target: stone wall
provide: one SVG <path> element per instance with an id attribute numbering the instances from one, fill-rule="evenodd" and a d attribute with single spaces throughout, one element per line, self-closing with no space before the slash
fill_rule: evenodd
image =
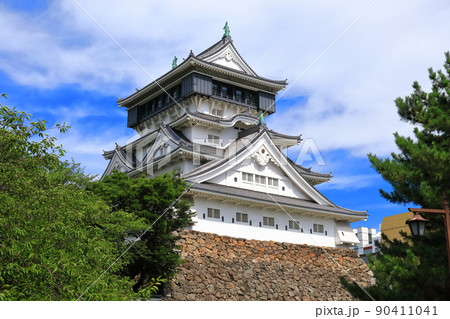
<path id="1" fill-rule="evenodd" d="M 372 273 L 356 252 L 347 249 L 325 248 L 268 241 L 246 240 L 206 233 L 184 230 L 179 235 L 183 238 L 179 241 L 182 246 L 181 254 L 185 261 L 180 267 L 176 276 L 167 286 L 165 300 L 352 300 L 352 296 L 340 285 L 339 276 L 345 276 L 344 268 L 362 287 L 371 284 Z"/>

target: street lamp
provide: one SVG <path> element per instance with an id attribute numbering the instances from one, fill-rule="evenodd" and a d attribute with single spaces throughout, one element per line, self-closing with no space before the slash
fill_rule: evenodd
<path id="1" fill-rule="evenodd" d="M 442 197 L 443 209 L 409 208 L 409 211 L 414 212 L 415 214 L 412 219 L 411 219 L 406 222 L 409 226 L 414 236 L 423 235 L 425 228 L 425 224 L 429 221 L 421 217 L 418 213 L 420 212 L 427 213 L 431 213 L 443 215 L 444 219 L 444 226 L 446 238 L 447 253 L 447 257 L 449 276 L 450 281 L 450 212 L 447 195 L 443 191 Z"/>
<path id="2" fill-rule="evenodd" d="M 413 236 L 422 236 L 424 235 L 426 223 L 430 221 L 429 220 L 424 218 L 416 212 L 413 217 L 410 219 L 405 222 L 407 223 L 409 227 Z"/>

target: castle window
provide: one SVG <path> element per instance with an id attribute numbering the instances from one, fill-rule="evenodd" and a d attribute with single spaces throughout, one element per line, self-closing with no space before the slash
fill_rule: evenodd
<path id="1" fill-rule="evenodd" d="M 244 182 L 248 182 L 253 183 L 253 174 L 245 173 L 243 171 L 242 175 L 242 179 Z"/>
<path id="2" fill-rule="evenodd" d="M 238 101 L 237 102 L 253 106 L 258 106 L 258 102 L 259 98 L 258 92 L 249 90 L 239 87 L 224 83 L 223 82 L 213 81 L 212 86 L 212 95 L 218 96 L 225 99 Z"/>
<path id="3" fill-rule="evenodd" d="M 265 185 L 266 183 L 266 178 L 265 176 L 255 175 L 255 181 L 257 184 L 261 184 Z"/>
<path id="4" fill-rule="evenodd" d="M 214 108 L 211 113 L 213 114 L 211 115 L 219 116 L 221 116 L 219 117 L 223 116 L 223 110 Z"/>
<path id="5" fill-rule="evenodd" d="M 233 91 L 232 87 L 224 84 L 221 84 L 221 90 L 220 88 L 221 97 L 229 99 L 232 99 L 233 97 Z"/>
<path id="6" fill-rule="evenodd" d="M 245 102 L 244 95 L 244 93 L 242 89 L 236 88 L 235 91 L 235 100 L 241 102 Z"/>
<path id="7" fill-rule="evenodd" d="M 299 221 L 289 220 L 289 229 L 300 230 L 300 228 Z"/>
<path id="8" fill-rule="evenodd" d="M 236 212 L 236 220 L 237 222 L 248 223 L 248 214 Z"/>
<path id="9" fill-rule="evenodd" d="M 313 231 L 316 233 L 324 233 L 324 225 L 318 224 L 313 224 Z"/>
<path id="10" fill-rule="evenodd" d="M 219 86 L 217 82 L 213 82 L 212 87 L 212 91 L 213 95 L 218 95 L 216 96 L 220 95 L 219 88 Z"/>
<path id="11" fill-rule="evenodd" d="M 153 113 L 155 112 L 155 102 L 156 101 L 152 100 L 149 102 L 150 106 L 150 112 Z"/>
<path id="12" fill-rule="evenodd" d="M 157 109 L 160 109 L 162 106 L 162 96 L 158 96 L 157 99 Z"/>
<path id="13" fill-rule="evenodd" d="M 180 97 L 181 93 L 181 86 L 180 84 L 174 87 L 170 90 L 170 94 L 174 100 L 176 100 Z"/>
<path id="14" fill-rule="evenodd" d="M 220 211 L 219 209 L 209 208 L 208 209 L 208 215 L 207 213 L 208 218 L 213 218 L 220 219 Z"/>
<path id="15" fill-rule="evenodd" d="M 219 144 L 219 136 L 208 134 L 208 142 L 211 143 L 215 144 Z"/>
<path id="16" fill-rule="evenodd" d="M 165 94 L 163 95 L 164 101 L 164 105 L 168 105 L 169 104 L 171 100 L 169 95 Z"/>
<path id="17" fill-rule="evenodd" d="M 266 226 L 274 227 L 275 225 L 274 218 L 272 217 L 265 217 L 264 215 L 263 220 L 263 225 Z"/>
<path id="18" fill-rule="evenodd" d="M 278 179 L 274 178 L 268 177 L 268 185 L 274 187 L 278 187 Z"/>
<path id="19" fill-rule="evenodd" d="M 256 96 L 255 92 L 249 91 L 246 92 L 246 99 L 245 103 L 250 105 L 255 106 L 257 105 L 257 94 Z"/>

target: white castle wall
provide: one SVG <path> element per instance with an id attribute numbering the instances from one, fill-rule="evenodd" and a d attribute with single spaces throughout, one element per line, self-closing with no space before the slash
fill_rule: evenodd
<path id="1" fill-rule="evenodd" d="M 239 167 L 233 168 L 222 174 L 210 180 L 210 182 L 228 186 L 243 188 L 266 193 L 266 192 L 279 195 L 293 197 L 301 199 L 309 199 L 303 192 L 296 187 L 293 186 L 290 180 L 281 169 L 272 163 L 269 163 L 264 166 L 257 165 L 254 160 L 249 158 L 242 163 Z M 264 176 L 266 177 L 266 185 L 257 184 L 254 180 L 253 184 L 242 180 L 242 172 Z M 267 177 L 275 178 L 278 179 L 278 187 L 268 185 L 267 181 Z M 233 166 L 233 163 L 229 164 Z"/>
<path id="2" fill-rule="evenodd" d="M 212 233 L 240 238 L 262 240 L 271 240 L 275 241 L 309 245 L 335 247 L 335 225 L 334 220 L 297 214 L 287 215 L 285 212 L 248 206 L 196 197 L 194 201 L 193 209 L 197 210 L 197 217 L 193 219 L 197 224 L 192 226 L 192 230 Z M 263 226 L 263 216 L 272 217 L 275 219 L 275 225 L 279 225 L 277 230 L 276 227 Z M 248 218 L 251 223 L 242 223 L 236 222 L 236 212 L 248 214 Z M 303 231 L 289 229 L 285 230 L 288 226 L 288 221 L 292 219 L 298 221 Z M 208 208 L 220 209 L 220 219 L 208 218 Z M 313 228 L 313 224 L 322 224 L 324 227 L 324 234 L 310 233 Z M 234 217 L 235 223 L 231 222 Z"/>
<path id="3" fill-rule="evenodd" d="M 232 127 L 221 130 L 217 129 L 210 128 L 198 125 L 191 127 L 187 127 L 182 130 L 182 133 L 190 140 L 195 144 L 201 144 L 208 145 L 222 149 L 226 147 L 237 139 L 239 131 Z M 219 136 L 219 144 L 211 143 L 208 140 L 208 135 L 212 135 Z"/>

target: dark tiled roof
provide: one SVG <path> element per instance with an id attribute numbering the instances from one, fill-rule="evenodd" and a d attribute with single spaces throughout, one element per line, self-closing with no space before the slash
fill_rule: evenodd
<path id="1" fill-rule="evenodd" d="M 288 135 L 277 132 L 272 130 L 266 129 L 270 136 L 272 137 L 286 139 L 297 140 L 299 143 L 301 140 L 301 135 L 296 136 L 292 135 Z"/>
<path id="2" fill-rule="evenodd" d="M 311 168 L 306 168 L 300 165 L 295 163 L 295 162 L 288 158 L 289 163 L 290 163 L 299 174 L 319 178 L 328 179 L 332 178 L 331 173 L 320 173 L 312 171 Z"/>
<path id="3" fill-rule="evenodd" d="M 170 78 L 176 74 L 178 74 L 180 71 L 190 67 L 192 61 L 197 61 L 200 65 L 203 64 L 211 66 L 215 68 L 220 68 L 228 71 L 232 73 L 244 75 L 248 77 L 278 85 L 284 86 L 288 85 L 287 84 L 286 80 L 274 80 L 258 76 L 245 61 L 234 46 L 231 40 L 226 37 L 224 43 L 224 39 L 222 39 L 209 48 L 203 51 L 203 52 L 196 56 L 191 53 L 186 59 L 175 68 L 168 71 L 154 81 L 148 84 L 141 89 L 138 90 L 127 97 L 118 99 L 117 102 L 120 106 L 126 106 L 129 100 L 134 98 L 153 87 L 158 86 L 158 82 L 159 83 Z M 222 48 L 229 43 L 226 41 L 231 41 L 231 45 L 245 64 L 254 74 L 249 74 L 217 64 L 211 63 L 204 61 L 204 58 L 216 52 Z"/>

